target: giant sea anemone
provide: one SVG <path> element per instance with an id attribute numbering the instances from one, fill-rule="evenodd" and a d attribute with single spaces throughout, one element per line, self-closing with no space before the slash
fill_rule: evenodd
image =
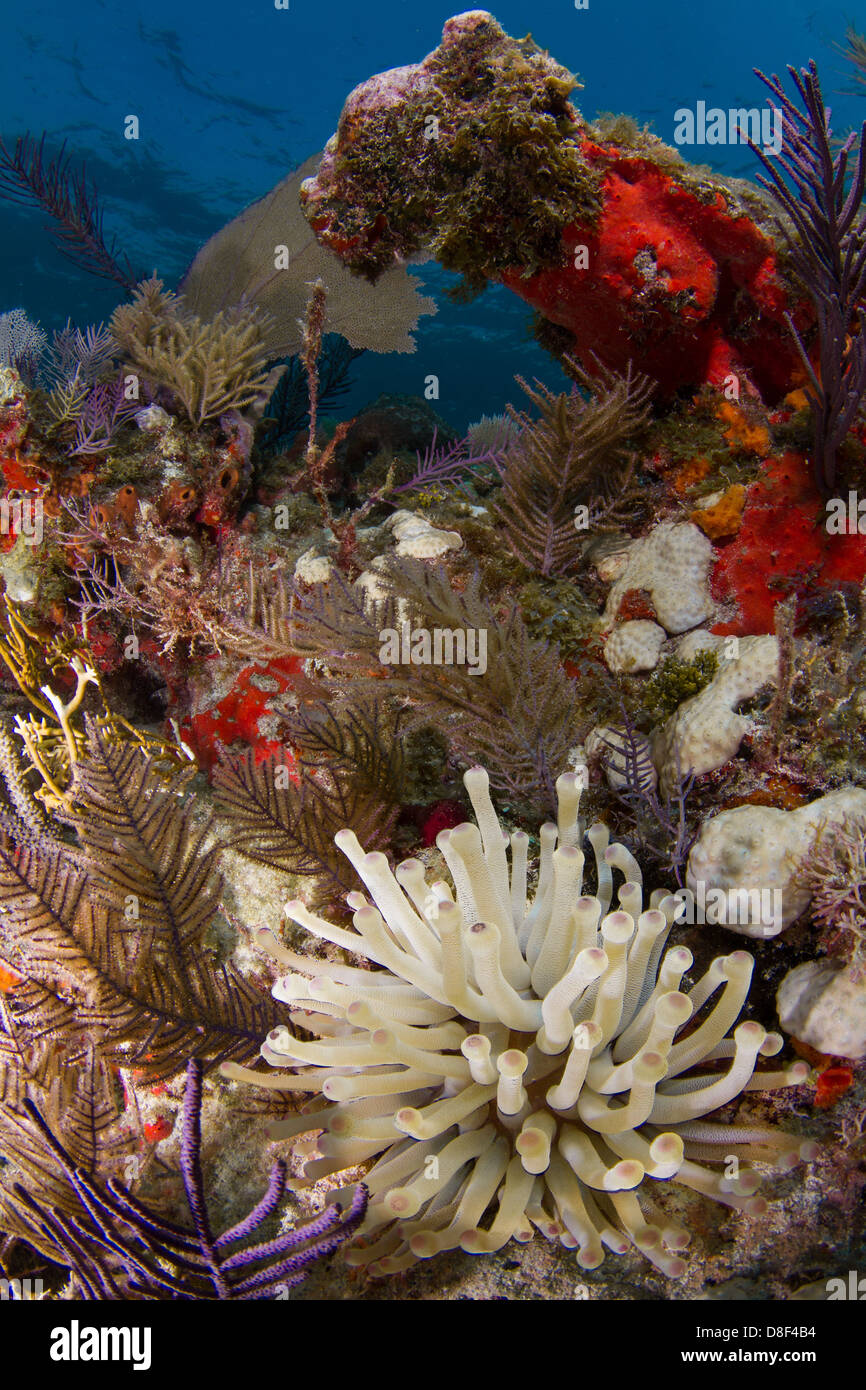
<path id="1" fill-rule="evenodd" d="M 784 1171 L 815 1154 L 815 1147 L 775 1128 L 705 1119 L 745 1090 L 771 1091 L 804 1081 L 807 1064 L 754 1074 L 756 1059 L 778 1053 L 783 1040 L 754 1021 L 734 1026 L 747 998 L 754 961 L 744 950 L 717 958 L 691 988 L 681 987 L 693 955 L 681 945 L 664 951 L 678 902 L 657 890 L 644 908 L 641 870 L 631 853 L 598 822 L 585 832 L 595 860 L 595 894 L 585 895 L 579 773 L 558 778 L 558 823 L 541 826 L 539 873 L 533 897 L 528 898 L 528 835 L 505 835 L 491 802 L 486 772 L 476 767 L 463 777 L 477 820 L 441 832 L 436 840 L 454 882 L 427 882 L 421 862 L 409 858 L 392 871 L 383 853 L 366 853 L 348 828 L 335 837 L 371 894 L 350 893 L 355 933 L 313 914 L 299 900 L 287 904 L 286 915 L 316 936 L 380 967 L 373 971 L 289 951 L 267 930 L 259 942 L 293 972 L 278 980 L 273 993 L 292 1007 L 291 1023 L 316 1037 L 306 1042 L 282 1026 L 269 1034 L 261 1053 L 281 1074 L 265 1077 L 231 1062 L 223 1066 L 225 1075 L 278 1089 L 318 1093 L 302 1113 L 272 1127 L 272 1137 L 319 1136 L 305 1142 L 305 1180 L 313 1181 L 363 1164 L 371 1204 L 348 1261 L 386 1275 L 451 1248 L 479 1254 L 532 1238 L 534 1228 L 574 1250 L 583 1269 L 601 1265 L 604 1247 L 623 1255 L 632 1243 L 666 1276 L 681 1276 L 689 1233 L 653 1199 L 671 1183 L 682 1184 L 730 1207 L 756 1215 L 765 1209 L 754 1161 Z M 615 872 L 624 878 L 611 911 Z"/>

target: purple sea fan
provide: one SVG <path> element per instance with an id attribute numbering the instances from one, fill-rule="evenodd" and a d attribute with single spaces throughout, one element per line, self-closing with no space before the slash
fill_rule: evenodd
<path id="1" fill-rule="evenodd" d="M 120 426 L 140 408 L 140 400 L 126 400 L 124 379 L 121 375 L 111 381 L 96 383 L 89 391 L 81 414 L 77 420 L 75 446 L 71 451 L 72 455 L 86 455 L 104 452 L 111 447 L 116 433 Z"/>

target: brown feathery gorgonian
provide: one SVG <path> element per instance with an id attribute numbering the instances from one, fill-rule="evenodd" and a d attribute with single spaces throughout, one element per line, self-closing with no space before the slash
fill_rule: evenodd
<path id="1" fill-rule="evenodd" d="M 381 967 L 373 972 L 288 951 L 266 930 L 259 942 L 292 971 L 275 985 L 274 994 L 292 1007 L 290 1020 L 315 1038 L 305 1042 L 285 1026 L 271 1031 L 261 1050 L 266 1060 L 285 1071 L 266 1078 L 232 1062 L 221 1067 L 227 1076 L 276 1089 L 320 1093 L 311 1109 L 271 1127 L 274 1139 L 319 1134 L 306 1144 L 305 1180 L 313 1181 L 374 1160 L 364 1179 L 372 1200 L 348 1261 L 385 1275 L 451 1248 L 479 1254 L 532 1238 L 533 1228 L 573 1249 L 584 1269 L 601 1265 L 604 1246 L 622 1255 L 632 1244 L 670 1278 L 684 1274 L 689 1233 L 649 1196 L 654 1183 L 676 1182 L 750 1215 L 765 1209 L 752 1159 L 786 1170 L 817 1152 L 814 1145 L 749 1119 L 731 1125 L 704 1118 L 747 1090 L 769 1091 L 803 1082 L 807 1064 L 753 1075 L 756 1059 L 778 1053 L 783 1039 L 751 1021 L 734 1026 L 748 994 L 754 959 L 743 950 L 717 958 L 692 988 L 680 987 L 693 955 L 681 945 L 663 952 L 678 901 L 661 889 L 644 905 L 640 867 L 600 822 L 585 832 L 595 860 L 596 893 L 584 892 L 580 774 L 563 774 L 557 781 L 558 823 L 540 827 L 540 869 L 534 898 L 527 897 L 529 836 L 518 830 L 507 838 L 491 803 L 487 773 L 474 767 L 463 779 L 478 821 L 440 832 L 437 841 L 455 885 L 427 882 L 421 862 L 409 858 L 392 871 L 383 853 L 365 854 L 352 830 L 335 837 L 373 898 L 352 891 L 355 933 L 314 915 L 298 900 L 287 904 L 286 915 L 319 938 Z M 707 1167 L 736 1158 L 736 1176 Z M 612 911 L 614 870 L 624 876 Z"/>

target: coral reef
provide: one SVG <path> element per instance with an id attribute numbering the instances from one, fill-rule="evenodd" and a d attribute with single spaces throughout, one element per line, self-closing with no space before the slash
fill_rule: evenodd
<path id="1" fill-rule="evenodd" d="M 653 738 L 653 758 L 659 772 L 661 788 L 667 792 L 682 772 L 706 773 L 718 769 L 735 755 L 745 735 L 753 726 L 749 716 L 736 711 L 763 689 L 776 683 L 778 668 L 778 643 L 774 635 L 738 639 L 737 655 L 725 660 L 724 653 L 718 671 L 699 693 L 681 703 L 665 723 L 655 730 Z"/>
<path id="2" fill-rule="evenodd" d="M 746 490 L 743 484 L 737 483 L 731 485 L 719 499 L 692 512 L 690 519 L 714 542 L 735 536 L 740 528 L 746 497 Z"/>
<path id="3" fill-rule="evenodd" d="M 492 429 L 493 445 L 475 446 L 469 434 L 463 439 L 437 448 L 438 429 L 434 431 L 433 438 L 422 456 L 418 453 L 417 468 L 410 478 L 391 489 L 393 497 L 413 490 L 420 498 L 433 492 L 441 497 L 443 486 L 476 482 L 485 477 L 489 481 L 494 469 L 498 468 L 507 445 L 512 443 L 517 431 L 507 428 Z"/>
<path id="4" fill-rule="evenodd" d="M 55 1207 L 47 1209 L 19 1183 L 13 1192 L 30 1218 L 49 1254 L 70 1267 L 78 1295 L 86 1298 L 211 1299 L 223 1300 L 271 1297 L 301 1283 L 310 1264 L 335 1250 L 358 1227 L 366 1208 L 366 1191 L 361 1185 L 345 1211 L 336 1202 L 315 1221 L 256 1244 L 254 1234 L 279 1210 L 286 1188 L 286 1167 L 279 1160 L 272 1170 L 267 1192 L 246 1217 L 218 1236 L 213 1232 L 205 1199 L 200 1157 L 201 1066 L 193 1060 L 187 1065 L 184 1101 L 181 1169 L 192 1229 L 184 1230 L 138 1202 L 129 1190 L 110 1181 L 105 1187 L 88 1175 L 58 1139 L 29 1097 L 21 1103 L 25 1115 L 78 1202 L 74 1217 L 66 1216 Z"/>
<path id="5" fill-rule="evenodd" d="M 82 167 L 31 137 L 0 147 L 0 194 L 42 208 L 75 264 L 111 282 L 101 324 L 70 321 L 48 335 L 19 308 L 0 316 L 0 1274 L 38 1267 L 53 1298 L 280 1298 L 306 1272 L 299 1298 L 573 1297 L 575 1275 L 590 1298 L 781 1298 L 862 1255 L 866 833 L 866 566 L 863 273 L 864 134 L 833 141 L 815 68 L 766 82 L 782 125 L 779 155 L 764 150 L 764 189 L 693 166 L 625 115 L 586 121 L 570 99 L 576 79 L 530 38 L 515 41 L 483 10 L 451 18 L 435 53 L 356 87 L 326 148 L 209 240 L 180 281 L 140 277 L 103 233 L 99 203 Z M 359 353 L 413 352 L 418 318 L 435 310 L 406 267 L 431 255 L 460 278 L 416 368 L 366 359 L 348 392 Z M 556 360 L 539 370 L 512 334 L 508 288 L 536 312 L 526 330 Z M 513 357 L 492 417 L 481 340 L 491 375 L 505 350 Z M 500 288 L 462 334 L 463 303 L 490 284 Z M 756 1194 L 763 1167 L 782 1169 L 771 1206 Z M 860 36 L 847 55 L 862 76 Z"/>
<path id="6" fill-rule="evenodd" d="M 348 824 L 359 826 L 370 844 L 385 846 L 389 843 L 406 774 L 405 758 L 401 743 L 402 711 L 356 700 L 350 707 L 310 706 L 286 721 L 286 741 L 292 752 L 289 766 L 276 755 L 266 760 L 250 752 L 240 761 L 223 758 L 213 777 L 218 804 L 230 822 L 234 847 L 260 864 L 327 880 L 328 893 L 349 891 L 355 880 L 344 873 L 344 859 L 335 849 L 334 834 Z"/>
<path id="7" fill-rule="evenodd" d="M 401 266 L 392 267 L 374 287 L 356 278 L 316 242 L 298 201 L 299 190 L 318 162 L 315 156 L 222 229 L 198 253 L 179 286 L 187 308 L 205 321 L 240 304 L 255 305 L 268 317 L 267 349 L 272 359 L 298 353 L 301 343 L 299 324 L 303 319 L 310 284 L 321 279 L 329 293 L 325 331 L 341 335 L 354 349 L 381 352 L 414 352 L 413 332 L 421 316 L 436 313 L 435 301 L 418 293 L 418 281 Z M 275 248 L 285 256 L 280 266 L 275 268 Z"/>
<path id="8" fill-rule="evenodd" d="M 35 380 L 40 360 L 47 338 L 40 326 L 30 321 L 22 308 L 0 314 L 0 365 L 13 368 L 26 380 L 31 383 Z"/>
<path id="9" fill-rule="evenodd" d="M 774 610 L 788 591 L 799 589 L 804 598 L 819 583 L 825 592 L 862 583 L 866 573 L 866 538 L 855 530 L 832 536 L 824 524 L 826 516 L 822 499 L 803 455 L 788 452 L 763 464 L 758 479 L 747 490 L 741 526 L 732 541 L 722 549 L 712 572 L 712 590 L 716 600 L 737 610 L 734 617 L 723 616 L 714 625 L 714 632 L 757 636 L 772 629 Z"/>
<path id="10" fill-rule="evenodd" d="M 691 523 L 661 522 L 644 536 L 616 555 L 617 573 L 608 597 L 604 615 L 605 622 L 612 623 L 618 614 L 623 598 L 632 590 L 646 590 L 657 620 L 668 633 L 675 634 L 687 631 L 713 615 L 714 605 L 708 590 L 708 580 L 713 553 L 709 540 Z"/>
<path id="11" fill-rule="evenodd" d="M 77 770 L 86 753 L 88 737 L 84 702 L 91 688 L 99 692 L 101 708 L 90 714 L 92 726 L 116 745 L 129 744 L 150 756 L 156 769 L 163 767 L 170 776 L 185 759 L 184 749 L 137 729 L 107 706 L 92 654 L 82 642 L 65 642 L 56 636 L 45 643 L 38 632 L 27 624 L 10 595 L 7 582 L 4 625 L 0 630 L 0 658 L 32 710 L 26 718 L 18 713 L 14 720 L 15 732 L 21 744 L 23 756 L 37 776 L 39 786 L 31 789 L 33 798 L 55 812 L 74 805 Z M 3 763 L 4 775 L 17 781 L 16 758 L 10 754 Z M 75 682 L 70 700 L 65 700 L 53 687 L 53 682 L 63 685 Z M 27 800 L 18 798 L 17 809 L 22 812 Z"/>
<path id="12" fill-rule="evenodd" d="M 600 759 L 609 785 L 613 788 L 639 787 L 647 791 L 654 790 L 658 783 L 658 776 L 652 760 L 650 742 L 646 737 L 638 735 L 629 738 L 625 730 L 604 726 L 598 726 L 589 732 L 584 747 L 588 760 Z"/>
<path id="13" fill-rule="evenodd" d="M 401 509 L 392 513 L 385 524 L 393 535 L 396 543 L 394 552 L 397 556 L 427 559 L 436 559 L 449 551 L 462 548 L 463 542 L 459 532 L 454 531 L 448 532 L 435 528 L 425 518 Z"/>
<path id="14" fill-rule="evenodd" d="M 259 450 L 266 455 L 280 453 L 288 449 L 296 438 L 309 425 L 308 402 L 309 385 L 305 367 L 298 355 L 287 359 L 286 368 L 265 408 L 264 427 L 258 439 Z M 352 362 L 362 355 L 364 349 L 354 349 L 339 335 L 327 335 L 324 341 L 320 369 L 319 404 L 323 411 L 337 403 L 351 387 L 349 372 Z"/>
<path id="15" fill-rule="evenodd" d="M 560 663 L 556 647 L 531 639 L 516 604 L 503 610 L 481 596 L 479 575 L 467 577 L 459 591 L 444 568 L 428 568 L 424 560 L 403 557 L 376 571 L 373 597 L 361 578 L 351 587 L 338 575 L 329 583 L 283 599 L 269 636 L 289 650 L 318 658 L 342 682 L 350 680 L 356 693 L 387 694 L 412 706 L 422 705 L 424 721 L 440 723 L 454 760 L 486 759 L 493 769 L 494 783 L 517 803 L 530 808 L 553 807 L 555 778 L 568 761 L 578 722 L 577 692 Z M 482 680 L 472 673 L 481 664 L 455 660 L 444 669 L 433 661 L 402 661 L 382 663 L 383 633 L 401 633 L 406 623 L 410 632 L 462 634 L 467 651 L 466 634 L 485 634 L 486 669 Z"/>
<path id="16" fill-rule="evenodd" d="M 866 834 L 856 817 L 837 821 L 830 819 L 823 824 L 815 840 L 798 866 L 797 883 L 809 896 L 811 921 L 819 928 L 821 946 L 830 954 L 841 958 L 849 964 L 854 978 L 862 978 L 866 972 L 866 903 L 862 897 L 866 886 Z"/>
<path id="17" fill-rule="evenodd" d="M 684 701 L 700 693 L 715 676 L 718 670 L 719 659 L 711 635 L 693 631 L 679 643 L 677 655 L 665 657 L 644 686 L 641 693 L 643 705 L 654 717 L 671 715 Z"/>
<path id="18" fill-rule="evenodd" d="M 817 370 L 791 317 L 788 322 L 808 376 L 807 396 L 813 421 L 813 465 L 816 482 L 827 494 L 832 492 L 836 476 L 838 450 L 860 410 L 866 384 L 866 319 L 860 306 L 866 282 L 866 215 L 861 208 L 866 181 L 866 128 L 864 124 L 852 178 L 847 178 L 848 159 L 858 142 L 857 132 L 851 133 L 834 156 L 829 119 L 820 88 L 815 61 L 805 70 L 788 69 L 804 108 L 801 112 L 786 94 L 778 78 L 757 74 L 779 102 L 785 156 L 777 167 L 759 147 L 751 145 L 770 176 L 758 180 L 775 197 L 797 234 L 790 236 L 790 255 L 795 271 L 813 301 L 818 331 Z"/>
<path id="19" fill-rule="evenodd" d="M 653 670 L 658 663 L 661 649 L 667 637 L 664 629 L 652 621 L 638 619 L 619 623 L 604 645 L 604 659 L 612 672 L 632 672 Z"/>
<path id="20" fill-rule="evenodd" d="M 573 359 L 568 365 L 576 379 L 595 393 L 586 403 L 577 390 L 556 397 L 538 382 L 534 390 L 518 377 L 518 383 L 539 411 L 539 418 L 532 421 L 526 413 L 510 413 L 518 436 L 497 465 L 502 489 L 492 511 L 496 523 L 501 528 L 513 553 L 526 565 L 543 576 L 566 573 L 576 566 L 588 531 L 613 530 L 626 519 L 634 521 L 646 513 L 647 491 L 635 475 L 635 458 L 622 459 L 627 441 L 638 437 L 648 418 L 648 405 L 653 387 L 648 379 L 631 373 L 622 378 L 602 370 L 600 383 L 594 385 Z"/>
<path id="21" fill-rule="evenodd" d="M 3 903 L 0 949 L 25 982 L 11 993 L 11 1006 L 20 1022 L 38 1033 L 64 1037 L 72 1056 L 90 1039 L 98 1038 L 101 1056 L 123 1064 L 133 1063 L 154 1081 L 173 1075 L 191 1055 L 213 1065 L 227 1056 L 254 1056 L 263 1024 L 276 1022 L 276 1012 L 229 961 L 221 960 L 205 945 L 205 934 L 217 912 L 219 897 L 215 847 L 206 848 L 207 827 L 194 827 L 191 807 L 180 799 L 190 774 L 165 779 L 138 748 L 114 744 L 106 734 L 93 727 L 86 759 L 78 763 L 70 820 L 78 841 L 72 845 L 35 826 L 7 821 L 7 844 L 0 849 L 0 897 Z"/>
<path id="22" fill-rule="evenodd" d="M 574 138 L 578 130 L 566 99 L 576 80 L 528 40 L 515 44 L 489 15 L 477 10 L 447 21 L 441 47 L 417 67 L 392 70 L 357 88 L 346 101 L 336 138 L 326 151 L 314 178 L 302 184 L 301 198 L 307 218 L 321 241 L 339 254 L 345 264 L 374 278 L 398 256 L 405 260 L 420 249 L 433 249 L 446 267 L 462 272 L 470 290 L 482 287 L 490 277 L 517 263 L 537 267 L 557 254 L 561 228 L 579 206 L 592 214 L 598 210 L 597 179 L 580 165 Z M 484 147 L 508 150 L 508 163 L 490 159 Z M 524 200 L 533 198 L 534 214 L 527 220 Z"/>
<path id="23" fill-rule="evenodd" d="M 775 610 L 782 657 L 780 668 L 783 677 L 772 713 L 773 732 L 782 757 L 792 769 L 800 769 L 818 786 L 830 788 L 865 779 L 861 670 L 866 650 L 864 643 L 866 610 L 862 590 L 856 595 L 840 587 L 827 602 L 810 603 L 809 594 L 803 596 L 802 606 L 808 616 L 811 610 L 820 619 L 818 633 L 806 639 L 797 639 L 793 629 L 798 606 L 796 593 Z"/>

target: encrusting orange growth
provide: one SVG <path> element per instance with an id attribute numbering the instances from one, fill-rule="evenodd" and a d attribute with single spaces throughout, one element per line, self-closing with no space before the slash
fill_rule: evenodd
<path id="1" fill-rule="evenodd" d="M 849 1067 L 832 1066 L 819 1074 L 814 1103 L 816 1108 L 829 1108 L 848 1091 L 853 1081 L 853 1073 Z"/>
<path id="2" fill-rule="evenodd" d="M 674 489 L 679 496 L 683 496 L 696 484 L 702 481 L 709 473 L 711 469 L 710 461 L 704 457 L 696 457 L 681 465 L 673 476 L 672 481 Z"/>
<path id="3" fill-rule="evenodd" d="M 724 437 L 731 446 L 735 446 L 765 458 L 770 451 L 771 443 L 769 432 L 765 426 L 751 422 L 742 409 L 730 401 L 722 401 L 716 414 L 719 419 L 728 423 L 729 428 L 724 431 Z"/>
<path id="4" fill-rule="evenodd" d="M 690 520 L 695 524 L 714 542 L 731 537 L 736 534 L 740 527 L 746 500 L 746 488 L 741 484 L 733 484 L 716 503 L 705 509 L 698 508 L 691 513 Z"/>
<path id="5" fill-rule="evenodd" d="M 5 993 L 14 988 L 22 982 L 22 977 L 9 967 L 4 962 L 0 961 L 0 994 Z"/>

